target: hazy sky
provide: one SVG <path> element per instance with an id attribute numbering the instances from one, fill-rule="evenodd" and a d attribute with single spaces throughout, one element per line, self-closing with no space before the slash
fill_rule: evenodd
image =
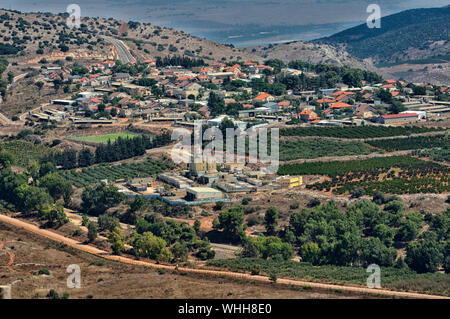
<path id="1" fill-rule="evenodd" d="M 221 42 L 236 42 L 242 37 L 247 41 L 250 34 L 262 37 L 270 38 L 272 42 L 289 40 L 292 34 L 297 39 L 308 40 L 319 37 L 332 34 L 365 21 L 369 15 L 366 11 L 367 6 L 372 3 L 376 3 L 380 5 L 383 16 L 413 8 L 434 7 L 449 5 L 450 0 L 317 0 L 96 0 L 0 0 L 0 7 L 25 11 L 34 11 L 65 12 L 68 4 L 75 3 L 80 5 L 82 16 L 112 17 L 124 20 L 137 20 L 154 24 L 177 28 L 195 35 L 202 36 Z"/>

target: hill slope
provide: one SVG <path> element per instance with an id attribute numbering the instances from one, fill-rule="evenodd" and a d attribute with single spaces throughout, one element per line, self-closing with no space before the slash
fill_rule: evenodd
<path id="1" fill-rule="evenodd" d="M 63 58 L 68 55 L 81 59 L 88 58 L 93 59 L 112 58 L 116 55 L 111 44 L 102 39 L 101 34 L 123 40 L 130 49 L 133 56 L 138 60 L 177 55 L 201 58 L 207 61 L 229 61 L 233 60 L 254 61 L 263 60 L 258 56 L 230 46 L 219 44 L 173 29 L 156 26 L 149 23 L 125 22 L 113 19 L 86 17 L 81 17 L 81 27 L 72 29 L 66 25 L 67 14 L 35 13 L 23 13 L 15 11 L 0 9 L 0 55 L 7 54 L 17 54 L 17 56 L 9 61 L 26 62 L 36 62 L 43 58 L 50 60 Z"/>
<path id="2" fill-rule="evenodd" d="M 246 51 L 250 53 L 255 53 L 266 59 L 279 59 L 285 62 L 296 60 L 301 60 L 310 63 L 317 64 L 321 63 L 342 66 L 346 65 L 357 68 L 373 70 L 373 66 L 370 61 L 364 61 L 353 56 L 343 49 L 336 48 L 329 44 L 311 43 L 307 42 L 296 41 L 292 42 L 280 44 L 275 44 L 264 47 L 262 46 L 245 48 Z"/>
<path id="3" fill-rule="evenodd" d="M 316 42 L 331 44 L 340 48 L 344 48 L 351 54 L 362 59 L 371 58 L 374 63 L 396 63 L 402 61 L 425 59 L 432 57 L 447 56 L 450 54 L 450 5 L 442 8 L 418 9 L 409 10 L 381 18 L 381 28 L 376 28 L 370 29 L 364 24 L 348 29 L 328 37 L 316 40 Z"/>

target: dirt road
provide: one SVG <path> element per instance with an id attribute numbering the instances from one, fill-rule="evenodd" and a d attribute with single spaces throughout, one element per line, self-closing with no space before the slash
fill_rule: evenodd
<path id="1" fill-rule="evenodd" d="M 147 261 L 135 260 L 127 257 L 112 255 L 105 251 L 63 236 L 46 229 L 42 229 L 32 224 L 0 214 L 0 222 L 4 222 L 31 232 L 65 244 L 76 249 L 108 259 L 125 263 L 159 269 L 176 270 L 182 272 L 220 277 L 239 278 L 252 281 L 266 282 L 270 282 L 269 278 L 265 276 L 253 276 L 249 274 L 213 270 L 188 268 L 157 264 Z M 327 284 L 289 279 L 283 279 L 279 278 L 276 283 L 287 285 L 300 287 L 309 286 L 313 288 L 331 290 L 338 290 L 363 294 L 371 294 L 395 297 L 408 298 L 435 299 L 450 299 L 447 297 L 408 292 L 402 292 L 383 289 L 373 289 L 361 287 Z"/>
<path id="2" fill-rule="evenodd" d="M 5 253 L 9 256 L 9 260 L 6 266 L 10 271 L 14 271 L 12 267 L 13 263 L 14 263 L 15 257 L 13 253 L 11 251 L 4 249 L 4 243 L 0 242 L 0 252 L 4 250 Z"/>
<path id="3" fill-rule="evenodd" d="M 377 158 L 395 156 L 403 156 L 411 154 L 413 152 L 410 150 L 404 150 L 400 151 L 396 151 L 392 152 L 386 154 L 374 153 L 363 155 L 356 155 L 334 156 L 327 156 L 315 158 L 307 159 L 297 159 L 284 161 L 280 161 L 281 164 L 292 164 L 296 163 L 301 164 L 301 163 L 322 162 L 343 161 L 360 160 L 364 160 L 372 158 Z"/>

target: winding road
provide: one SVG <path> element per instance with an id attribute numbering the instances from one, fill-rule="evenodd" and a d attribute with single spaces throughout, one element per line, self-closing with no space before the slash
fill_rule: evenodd
<path id="1" fill-rule="evenodd" d="M 12 217 L 0 214 L 0 221 L 26 230 L 36 234 L 67 245 L 76 249 L 82 251 L 95 255 L 102 258 L 129 264 L 143 266 L 158 269 L 165 269 L 173 271 L 177 270 L 181 272 L 218 277 L 238 278 L 252 281 L 267 282 L 271 282 L 267 276 L 258 275 L 254 276 L 249 274 L 215 270 L 189 268 L 158 264 L 148 261 L 143 261 L 121 256 L 113 255 L 108 252 L 61 235 L 46 229 L 41 229 L 37 226 Z M 303 287 L 307 286 L 320 289 L 346 291 L 347 292 L 383 296 L 407 298 L 434 299 L 450 299 L 450 297 L 431 295 L 409 292 L 403 292 L 384 289 L 372 289 L 360 286 L 352 286 L 328 284 L 322 283 L 280 278 L 276 283 L 292 286 Z"/>
<path id="2" fill-rule="evenodd" d="M 104 36 L 100 36 L 101 38 L 110 43 L 113 44 L 117 52 L 119 58 L 121 62 L 125 64 L 131 62 L 136 62 L 136 60 L 132 55 L 129 50 L 121 40 L 118 40 L 112 37 Z"/>

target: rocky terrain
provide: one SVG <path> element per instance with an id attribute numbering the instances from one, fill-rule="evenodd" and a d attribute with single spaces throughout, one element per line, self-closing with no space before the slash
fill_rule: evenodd
<path id="1" fill-rule="evenodd" d="M 329 37 L 316 40 L 319 43 L 327 43 L 339 48 L 343 48 L 351 54 L 362 59 L 371 58 L 375 64 L 404 62 L 412 60 L 417 60 L 434 59 L 440 57 L 448 61 L 448 56 L 450 53 L 450 41 L 449 37 L 450 23 L 450 6 L 439 8 L 414 9 L 387 16 L 381 18 L 380 24 L 380 28 L 368 28 L 366 24 L 362 24 L 335 34 Z"/>
<path id="2" fill-rule="evenodd" d="M 110 36 L 121 39 L 131 49 L 131 53 L 138 59 L 145 59 L 175 55 L 181 55 L 205 59 L 211 61 L 252 60 L 257 61 L 262 59 L 258 55 L 190 35 L 182 31 L 151 25 L 150 23 L 126 22 L 113 19 L 82 17 L 80 28 L 69 28 L 66 23 L 67 15 L 63 14 L 56 15 L 49 13 L 21 13 L 16 11 L 0 10 L 0 28 L 2 45 L 11 45 L 17 52 L 17 57 L 11 60 L 20 63 L 35 63 L 44 58 L 48 60 L 54 60 L 67 57 L 103 59 L 114 58 L 114 52 L 111 44 L 100 37 L 102 35 Z"/>
<path id="3" fill-rule="evenodd" d="M 279 59 L 288 62 L 294 60 L 302 60 L 311 63 L 319 63 L 332 64 L 340 66 L 347 65 L 352 67 L 373 70 L 375 69 L 371 62 L 362 60 L 355 57 L 350 54 L 345 50 L 339 49 L 327 44 L 321 44 L 306 42 L 297 41 L 293 42 L 281 44 L 276 44 L 263 47 L 254 47 L 244 48 L 248 52 L 255 53 L 266 59 Z"/>

